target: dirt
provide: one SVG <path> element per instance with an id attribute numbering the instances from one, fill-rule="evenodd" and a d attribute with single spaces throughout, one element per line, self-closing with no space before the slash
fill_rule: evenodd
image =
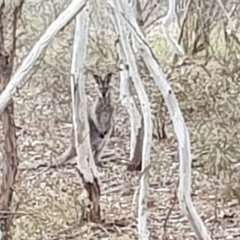
<path id="1" fill-rule="evenodd" d="M 100 178 L 101 190 L 101 215 L 103 220 L 103 224 L 81 223 L 81 200 L 84 196 L 83 186 L 73 160 L 67 165 L 53 169 L 45 167 L 36 169 L 26 169 L 33 164 L 54 162 L 57 156 L 66 150 L 70 141 L 71 106 L 69 72 L 71 62 L 70 58 L 72 37 L 62 32 L 47 51 L 43 61 L 39 64 L 27 83 L 24 84 L 14 98 L 16 125 L 22 129 L 17 131 L 18 139 L 18 152 L 21 162 L 14 189 L 14 200 L 12 205 L 13 221 L 11 232 L 15 240 L 27 239 L 31 240 L 40 239 L 48 240 L 79 239 L 138 239 L 137 230 L 137 189 L 139 185 L 140 173 L 126 171 L 127 166 L 120 163 L 120 159 L 129 159 L 129 123 L 127 113 L 118 100 L 119 96 L 119 81 L 116 76 L 113 85 L 113 94 L 116 110 L 116 131 L 106 150 L 106 154 L 114 154 L 105 169 L 98 169 L 102 174 Z M 194 161 L 192 175 L 193 180 L 192 189 L 193 203 L 214 239 L 240 239 L 240 207 L 237 197 L 233 195 L 230 189 L 239 187 L 239 171 L 233 167 L 239 161 L 239 95 L 238 73 L 233 77 L 222 73 L 222 67 L 213 59 L 207 66 L 210 75 L 201 67 L 196 65 L 184 66 L 178 69 L 171 70 L 168 78 L 176 94 L 190 133 Z M 177 186 L 179 165 L 177 143 L 169 116 L 166 115 L 166 129 L 167 139 L 162 140 L 154 139 L 151 154 L 152 166 L 150 170 L 148 206 L 148 228 L 150 232 L 151 239 L 196 239 L 190 225 L 180 209 L 178 202 L 173 206 Z M 151 101 L 153 114 L 157 114 L 159 105 L 161 101 L 160 95 L 151 78 L 142 79 Z M 95 95 L 93 80 L 89 75 L 86 81 L 88 99 L 91 103 Z M 20 63 L 28 48 L 20 43 L 17 62 Z M 99 71 L 108 71 L 110 66 L 105 63 Z M 88 59 L 87 65 L 94 67 L 95 59 Z M 225 167 L 233 168 L 231 178 Z M 172 209 L 169 219 L 165 222 L 170 209 Z M 34 43 L 36 39 L 32 37 L 30 41 Z M 164 70 L 169 73 L 169 66 Z M 161 116 L 166 114 L 162 110 Z M 24 39 L 18 40 L 23 43 Z"/>

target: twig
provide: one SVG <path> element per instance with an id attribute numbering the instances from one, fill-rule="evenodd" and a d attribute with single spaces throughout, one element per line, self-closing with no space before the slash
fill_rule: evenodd
<path id="1" fill-rule="evenodd" d="M 163 226 L 164 232 L 166 232 L 167 228 L 167 223 L 169 218 L 176 203 L 177 199 L 177 192 L 175 191 L 174 195 L 174 199 L 172 205 L 172 206 L 169 210 L 165 219 Z"/>

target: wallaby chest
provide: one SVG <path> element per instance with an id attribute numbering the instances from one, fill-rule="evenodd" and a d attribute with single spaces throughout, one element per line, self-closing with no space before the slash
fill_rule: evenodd
<path id="1" fill-rule="evenodd" d="M 93 76 L 98 86 L 97 90 L 98 96 L 95 101 L 92 107 L 88 109 L 88 120 L 89 124 L 90 134 L 91 147 L 94 154 L 94 158 L 97 164 L 100 161 L 103 150 L 105 146 L 113 131 L 113 114 L 114 108 L 111 103 L 111 92 L 110 81 L 113 73 L 109 73 L 103 78 L 98 75 L 94 74 Z"/>
<path id="2" fill-rule="evenodd" d="M 103 132 L 103 133 L 107 131 L 111 123 L 113 112 L 113 106 L 110 104 L 104 104 L 98 103 L 96 109 L 95 108 L 96 119 L 98 123 L 100 128 L 99 130 Z"/>

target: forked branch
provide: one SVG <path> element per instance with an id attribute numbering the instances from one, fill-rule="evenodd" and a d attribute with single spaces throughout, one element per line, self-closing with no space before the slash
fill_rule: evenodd
<path id="1" fill-rule="evenodd" d="M 173 49 L 174 53 L 180 55 L 180 56 L 184 55 L 184 51 L 180 44 L 178 42 L 174 37 L 172 33 L 177 24 L 175 23 L 178 23 L 177 18 L 175 7 L 176 7 L 176 0 L 169 0 L 169 6 L 167 14 L 161 20 L 163 33 L 170 47 Z"/>
<path id="2" fill-rule="evenodd" d="M 149 166 L 150 162 L 150 154 L 152 138 L 152 124 L 150 106 L 149 100 L 141 80 L 138 73 L 138 68 L 136 62 L 136 58 L 134 54 L 133 49 L 130 44 L 126 36 L 127 32 L 126 25 L 120 13 L 121 12 L 122 14 L 123 10 L 119 0 L 115 0 L 110 3 L 114 9 L 114 17 L 115 25 L 120 36 L 120 43 L 128 65 L 129 67 L 129 72 L 132 79 L 140 101 L 142 113 L 143 113 L 144 127 L 145 131 L 144 132 L 142 152 L 142 171 Z M 140 182 L 139 198 L 138 211 L 138 230 L 140 239 L 149 239 L 149 232 L 147 229 L 147 218 L 146 214 L 148 190 L 148 172 L 142 175 Z"/>
<path id="3" fill-rule="evenodd" d="M 158 63 L 138 25 L 135 18 L 127 11 L 128 5 L 123 3 L 123 1 L 120 1 L 123 7 L 121 10 L 115 8 L 115 13 L 123 20 L 127 23 L 129 28 L 131 32 L 135 37 L 136 45 L 137 46 L 142 58 L 154 79 L 155 82 L 162 94 L 164 98 L 168 108 L 174 127 L 175 132 L 178 140 L 179 150 L 180 170 L 180 174 L 178 194 L 178 198 L 180 203 L 180 207 L 187 217 L 190 223 L 198 238 L 202 240 L 209 240 L 211 239 L 205 226 L 199 215 L 196 210 L 192 202 L 191 195 L 191 164 L 192 160 L 191 155 L 189 134 L 178 103 L 174 93 L 170 85 L 166 79 L 161 68 Z"/>
<path id="4" fill-rule="evenodd" d="M 138 110 L 135 102 L 130 90 L 130 85 L 129 80 L 130 82 L 129 70 L 125 63 L 127 63 L 125 55 L 123 50 L 121 44 L 117 44 L 117 48 L 122 66 L 121 67 L 122 71 L 120 71 L 120 99 L 122 104 L 126 109 L 129 115 L 130 123 L 130 127 L 131 131 L 130 136 L 130 161 L 132 161 L 134 157 L 134 153 L 136 148 L 138 132 L 141 127 L 141 116 Z M 110 14 L 110 17 L 115 28 L 115 30 L 117 34 L 117 36 L 120 36 L 119 30 L 117 25 L 116 24 L 115 16 L 112 14 Z"/>

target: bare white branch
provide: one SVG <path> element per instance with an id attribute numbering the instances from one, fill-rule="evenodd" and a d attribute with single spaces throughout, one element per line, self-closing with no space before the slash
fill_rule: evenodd
<path id="1" fill-rule="evenodd" d="M 138 24 L 142 24 L 142 12 L 140 0 L 133 0 L 132 7 L 135 18 L 137 20 Z"/>
<path id="2" fill-rule="evenodd" d="M 34 65 L 37 60 L 59 31 L 70 21 L 74 18 L 76 14 L 80 12 L 85 6 L 85 0 L 74 0 L 68 7 L 67 9 L 60 14 L 56 20 L 52 22 L 52 23 L 46 31 L 40 38 L 34 46 L 28 55 L 24 60 L 12 78 L 3 92 L 0 96 L 0 114 L 1 114 L 15 93 L 17 88 L 21 83 L 27 75 Z"/>
<path id="3" fill-rule="evenodd" d="M 124 12 L 119 0 L 114 0 L 114 4 L 110 3 L 115 10 L 115 15 L 114 13 L 115 21 L 115 26 L 117 26 L 120 37 L 120 41 L 127 63 L 129 67 L 129 71 L 136 89 L 141 105 L 143 115 L 144 123 L 144 130 L 145 128 L 144 134 L 142 154 L 142 172 L 150 163 L 150 154 L 152 138 L 152 124 L 150 106 L 147 94 L 146 94 L 145 90 L 138 73 L 138 67 L 137 69 L 136 59 L 134 55 L 133 50 L 126 36 L 127 33 L 126 24 L 124 21 L 120 12 Z M 138 231 L 140 239 L 145 240 L 149 239 L 149 232 L 147 229 L 147 218 L 146 214 L 148 189 L 148 174 L 143 174 L 140 181 L 139 203 L 138 206 Z"/>
<path id="4" fill-rule="evenodd" d="M 128 72 L 124 67 L 124 70 L 120 72 L 120 81 L 121 79 L 120 86 L 120 94 L 122 105 L 126 108 L 129 115 L 130 123 L 130 127 L 131 131 L 130 136 L 130 157 L 129 155 L 130 162 L 133 159 L 136 146 L 137 137 L 139 128 L 141 127 L 141 116 L 136 106 L 136 104 L 133 97 L 130 92 L 129 79 L 130 81 Z M 118 51 L 120 52 L 120 48 Z"/>
<path id="5" fill-rule="evenodd" d="M 122 105 L 126 108 L 129 115 L 130 123 L 130 127 L 131 131 L 130 136 L 130 158 L 129 156 L 130 162 L 133 158 L 134 154 L 136 145 L 138 130 L 141 126 L 141 116 L 137 108 L 133 97 L 130 92 L 130 86 L 129 81 L 130 81 L 129 77 L 129 73 L 125 65 L 127 61 L 126 60 L 123 49 L 122 49 L 120 44 L 117 44 L 117 47 L 119 55 L 121 60 L 122 66 L 120 66 L 122 70 L 121 72 L 120 70 L 120 98 Z M 110 17 L 114 26 L 115 26 L 115 30 L 118 36 L 120 36 L 120 34 L 118 31 L 118 26 L 116 26 L 116 23 L 115 18 L 113 14 L 110 14 Z"/>
<path id="6" fill-rule="evenodd" d="M 93 157 L 90 143 L 89 132 L 89 127 L 87 115 L 87 107 L 85 91 L 84 74 L 84 64 L 86 57 L 89 25 L 89 21 L 88 2 L 87 5 L 83 10 L 82 13 L 77 15 L 76 20 L 75 33 L 74 40 L 72 61 L 71 74 L 71 89 L 73 112 L 73 125 L 74 129 L 75 143 L 77 155 L 77 161 L 78 167 L 85 181 L 92 183 L 94 182 L 94 178 L 97 178 L 97 171 Z"/>
<path id="7" fill-rule="evenodd" d="M 162 30 L 165 37 L 169 45 L 173 50 L 173 52 L 181 56 L 185 54 L 183 48 L 179 45 L 177 41 L 173 35 L 173 30 L 177 30 L 179 28 L 177 19 L 176 10 L 175 11 L 176 5 L 176 0 L 169 0 L 169 6 L 167 14 L 161 19 L 162 25 Z"/>
<path id="8" fill-rule="evenodd" d="M 143 60 L 148 68 L 164 98 L 168 108 L 173 123 L 179 146 L 180 170 L 180 177 L 178 193 L 178 197 L 180 204 L 182 210 L 188 218 L 189 221 L 198 238 L 205 240 L 209 240 L 211 239 L 206 228 L 204 224 L 192 203 L 191 196 L 191 164 L 192 160 L 191 155 L 189 134 L 176 98 L 174 93 L 171 87 L 165 77 L 160 67 L 139 27 L 134 16 L 130 15 L 128 11 L 125 11 L 121 9 L 120 14 L 121 18 L 124 19 L 132 33 L 135 37 L 135 39 Z M 119 9 L 115 9 L 116 15 L 119 15 Z M 125 3 L 124 8 L 126 9 L 129 7 Z"/>

